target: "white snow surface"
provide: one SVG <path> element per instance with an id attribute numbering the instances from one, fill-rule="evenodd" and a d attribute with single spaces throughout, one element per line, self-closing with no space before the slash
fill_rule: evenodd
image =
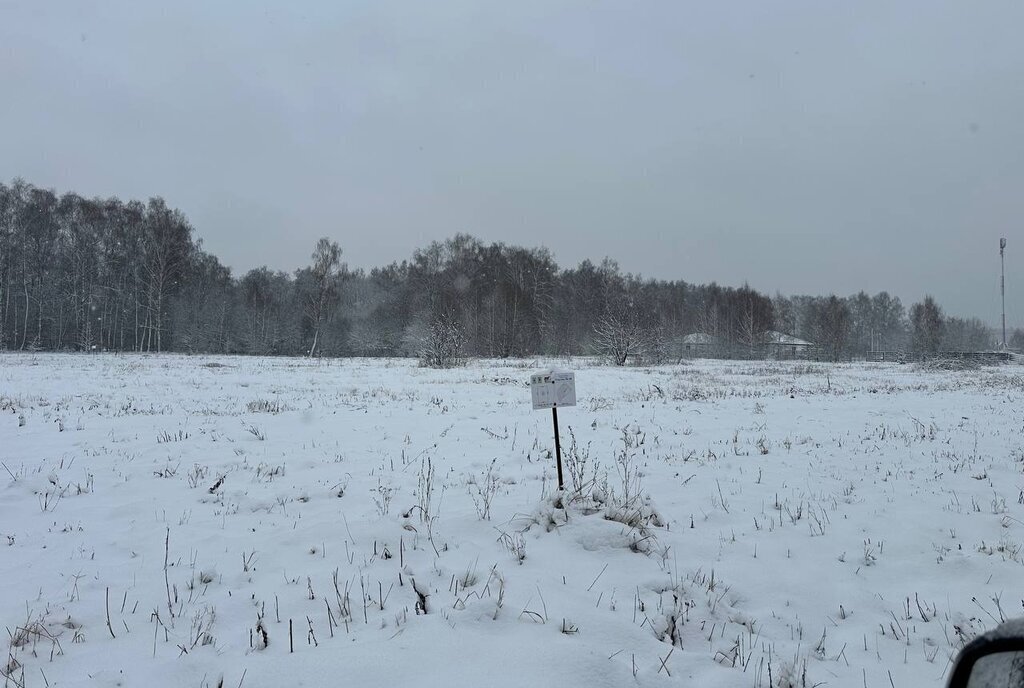
<path id="1" fill-rule="evenodd" d="M 0 358 L 0 623 L 5 628 L 0 664 L 7 685 L 28 686 L 511 686 L 942 686 L 951 656 L 972 636 L 1024 612 L 1024 440 L 1024 380 L 1017 366 L 960 372 L 922 371 L 911 366 L 699 361 L 677 366 L 619 369 L 584 360 L 475 362 L 455 370 L 433 371 L 404 360 L 304 360 L 283 358 L 6 354 Z M 579 404 L 559 414 L 566 463 L 588 456 L 582 479 L 557 496 L 550 413 L 531 410 L 528 376 L 553 364 L 575 371 Z"/>

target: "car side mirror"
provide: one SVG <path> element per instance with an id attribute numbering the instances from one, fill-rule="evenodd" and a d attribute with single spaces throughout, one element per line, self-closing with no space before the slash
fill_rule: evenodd
<path id="1" fill-rule="evenodd" d="M 948 688 L 1024 688 L 1024 632 L 1024 626 L 1019 622 L 1007 624 L 1008 628 L 1001 627 L 970 642 L 960 653 L 954 665 Z"/>

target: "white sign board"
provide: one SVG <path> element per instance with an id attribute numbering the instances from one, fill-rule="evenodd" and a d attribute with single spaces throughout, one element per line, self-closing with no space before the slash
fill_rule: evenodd
<path id="1" fill-rule="evenodd" d="M 575 376 L 573 372 L 564 370 L 552 370 L 531 375 L 531 390 L 533 409 L 537 410 L 576 405 Z"/>

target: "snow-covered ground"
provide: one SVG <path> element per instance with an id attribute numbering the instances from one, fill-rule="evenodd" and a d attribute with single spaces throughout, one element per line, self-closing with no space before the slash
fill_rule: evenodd
<path id="1" fill-rule="evenodd" d="M 909 366 L 704 362 L 651 369 L 617 369 L 580 361 L 557 361 L 576 371 L 579 406 L 560 412 L 569 491 L 557 496 L 550 413 L 531 410 L 527 380 L 544 362 L 484 362 L 449 371 L 419 369 L 414 362 L 162 356 L 2 355 L 0 365 L 0 622 L 6 629 L 0 667 L 11 685 L 40 686 L 399 686 L 656 686 L 910 686 L 941 685 L 951 655 L 970 637 L 1003 618 L 1022 615 L 1024 602 L 1024 380 L 1017 366 L 964 372 L 924 372 Z"/>

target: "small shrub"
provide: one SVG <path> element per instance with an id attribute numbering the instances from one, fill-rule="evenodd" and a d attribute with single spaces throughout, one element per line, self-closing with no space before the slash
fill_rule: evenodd
<path id="1" fill-rule="evenodd" d="M 418 355 L 421 365 L 425 367 L 444 369 L 460 366 L 462 362 L 462 351 L 466 341 L 466 337 L 461 326 L 452 315 L 441 315 L 430 324 L 427 334 L 421 338 L 418 344 Z"/>

